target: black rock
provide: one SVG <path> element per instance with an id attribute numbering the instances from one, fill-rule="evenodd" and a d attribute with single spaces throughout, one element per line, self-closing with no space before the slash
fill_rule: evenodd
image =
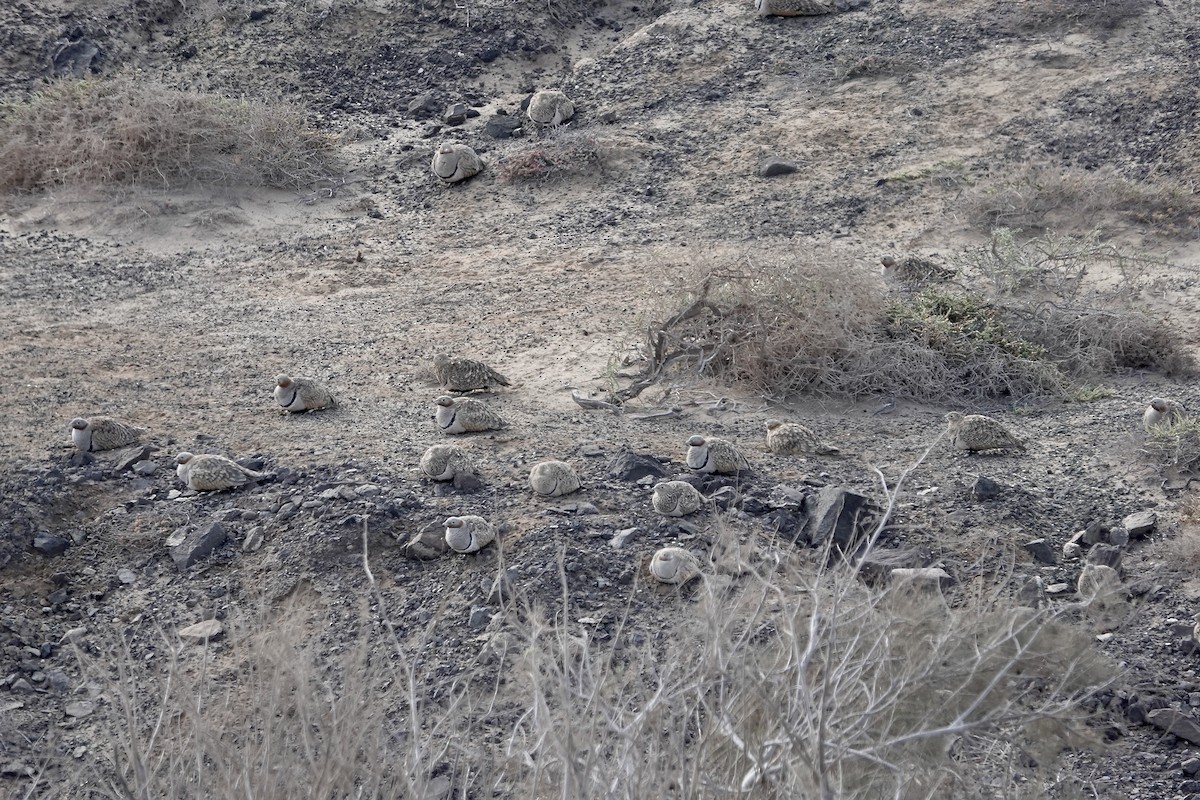
<path id="1" fill-rule="evenodd" d="M 972 487 L 971 494 L 974 499 L 979 500 L 986 500 L 995 498 L 1001 495 L 1005 488 L 1003 485 L 985 476 L 979 476 L 976 480 Z"/>
<path id="2" fill-rule="evenodd" d="M 513 132 L 522 127 L 521 121 L 515 117 L 504 115 L 495 115 L 486 122 L 484 128 L 484 133 L 496 139 L 503 139 L 512 138 Z"/>
<path id="3" fill-rule="evenodd" d="M 768 513 L 772 508 L 764 499 L 754 496 L 747 496 L 742 500 L 741 508 L 745 513 L 757 516 Z"/>
<path id="4" fill-rule="evenodd" d="M 490 63 L 498 58 L 501 54 L 501 49 L 493 47 L 488 47 L 481 51 L 477 56 L 480 61 L 484 63 Z"/>
<path id="5" fill-rule="evenodd" d="M 190 532 L 179 545 L 171 548 L 170 554 L 178 569 L 183 571 L 210 555 L 228 539 L 228 533 L 220 523 L 214 523 L 207 528 Z"/>
<path id="6" fill-rule="evenodd" d="M 1122 548 L 1113 545 L 1103 544 L 1095 544 L 1088 552 L 1086 558 L 1086 563 L 1108 566 L 1114 569 L 1118 569 L 1122 560 L 1123 554 Z"/>
<path id="7" fill-rule="evenodd" d="M 421 119 L 429 117 L 437 113 L 439 105 L 436 99 L 432 93 L 425 93 L 414 98 L 407 107 L 407 113 L 415 119 Z"/>
<path id="8" fill-rule="evenodd" d="M 60 588 L 55 590 L 46 596 L 46 602 L 50 605 L 59 605 L 65 602 L 69 599 L 69 591 L 65 588 Z"/>
<path id="9" fill-rule="evenodd" d="M 478 492 L 484 489 L 485 485 L 481 479 L 476 475 L 463 473 L 457 473 L 453 479 L 452 483 L 455 489 L 462 493 L 473 493 Z"/>
<path id="10" fill-rule="evenodd" d="M 791 162 L 786 161 L 782 159 L 772 157 L 764 160 L 760 165 L 758 171 L 759 177 L 772 177 L 794 173 L 798 171 L 798 166 Z"/>
<path id="11" fill-rule="evenodd" d="M 84 77 L 90 72 L 97 72 L 104 55 L 103 49 L 95 42 L 86 38 L 81 38 L 76 41 L 67 42 L 60 45 L 53 54 L 52 61 L 52 72 L 57 77 L 73 77 L 79 79 Z"/>
<path id="12" fill-rule="evenodd" d="M 441 120 L 448 126 L 455 126 L 462 125 L 468 117 L 469 108 L 464 103 L 455 103 L 446 109 Z"/>
<path id="13" fill-rule="evenodd" d="M 40 533 L 35 535 L 32 545 L 35 549 L 47 555 L 61 555 L 71 544 L 70 540 L 61 537 L 46 533 Z"/>
<path id="14" fill-rule="evenodd" d="M 1058 563 L 1058 556 L 1054 547 L 1044 538 L 1040 538 L 1025 543 L 1024 547 L 1037 562 L 1045 564 L 1053 565 Z"/>
<path id="15" fill-rule="evenodd" d="M 659 478 L 666 477 L 668 472 L 662 463 L 655 457 L 628 451 L 624 451 L 615 457 L 609 469 L 609 474 L 618 479 L 630 482 L 636 482 L 647 476 Z"/>
<path id="16" fill-rule="evenodd" d="M 878 520 L 878 513 L 867 497 L 839 487 L 825 486 L 809 497 L 805 505 L 807 517 L 802 533 L 812 547 L 822 547 L 829 543 L 832 551 L 844 554 L 852 553 L 864 537 L 873 531 Z"/>

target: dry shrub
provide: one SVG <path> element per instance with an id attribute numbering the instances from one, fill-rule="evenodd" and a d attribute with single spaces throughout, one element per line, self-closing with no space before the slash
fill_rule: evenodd
<path id="1" fill-rule="evenodd" d="M 715 797 L 773 798 L 986 797 L 1000 785 L 1013 789 L 1015 764 L 1031 756 L 1050 767 L 1066 737 L 1081 734 L 1079 703 L 1116 674 L 1086 636 L 1046 611 L 1017 609 L 976 597 L 944 598 L 903 587 L 884 592 L 868 589 L 844 567 L 825 574 L 792 565 L 762 568 L 736 587 L 717 577 L 706 578 L 678 622 L 660 642 L 624 648 L 607 659 L 585 630 L 563 620 L 530 626 L 516 671 L 525 679 L 512 682 L 527 709 L 505 744 L 517 796 L 574 798 Z M 1043 719 L 1057 722 L 1054 735 L 1029 729 Z"/>
<path id="2" fill-rule="evenodd" d="M 1144 450 L 1169 473 L 1186 474 L 1195 474 L 1200 471 L 1200 418 L 1186 416 L 1176 422 L 1155 426 L 1147 435 Z"/>
<path id="3" fill-rule="evenodd" d="M 564 131 L 554 132 L 546 138 L 504 155 L 497 161 L 494 170 L 498 180 L 507 183 L 530 181 L 544 181 L 574 175 L 582 175 L 603 172 L 610 159 L 609 143 L 587 132 Z"/>
<path id="4" fill-rule="evenodd" d="M 1039 232 L 1050 230 L 1092 230 L 1102 218 L 1119 219 L 1153 226 L 1157 233 L 1191 237 L 1200 229 L 1200 200 L 1194 192 L 1171 179 L 1164 177 L 1135 182 L 1122 176 L 1109 166 L 1090 171 L 1041 163 L 1030 163 L 1013 171 L 982 182 L 955 199 L 955 209 L 970 224 L 982 230 L 1004 227 Z"/>
<path id="5" fill-rule="evenodd" d="M 301 111 L 280 101 L 233 99 L 214 94 L 172 88 L 154 80 L 126 75 L 114 78 L 58 82 L 47 85 L 26 100 L 6 103 L 0 110 L 0 190 L 38 189 L 56 185 L 84 184 L 104 187 L 135 184 L 173 187 L 200 184 L 263 186 L 300 189 L 340 171 L 332 139 L 307 127 Z"/>

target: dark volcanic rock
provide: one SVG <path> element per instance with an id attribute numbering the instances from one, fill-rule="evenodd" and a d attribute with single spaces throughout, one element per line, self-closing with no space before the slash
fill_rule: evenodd
<path id="1" fill-rule="evenodd" d="M 182 571 L 187 569 L 196 563 L 210 555 L 227 540 L 228 534 L 225 528 L 219 523 L 214 523 L 204 529 L 193 531 L 187 534 L 181 543 L 171 549 L 171 556 L 177 567 Z"/>
<path id="2" fill-rule="evenodd" d="M 635 482 L 647 476 L 662 478 L 668 476 L 668 471 L 658 459 L 652 456 L 637 453 L 630 451 L 624 451 L 614 459 L 609 469 L 609 474 L 618 479 L 630 482 Z"/>

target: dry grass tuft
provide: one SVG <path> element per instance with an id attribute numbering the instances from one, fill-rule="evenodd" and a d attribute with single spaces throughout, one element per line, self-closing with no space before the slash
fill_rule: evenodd
<path id="1" fill-rule="evenodd" d="M 548 181 L 569 176 L 602 173 L 611 159 L 610 146 L 606 141 L 589 133 L 570 131 L 560 131 L 551 134 L 546 138 L 504 155 L 496 163 L 494 170 L 499 182 L 512 183 L 531 181 Z"/>
<path id="2" fill-rule="evenodd" d="M 0 107 L 0 190 L 34 190 L 58 185 L 81 184 L 104 187 L 135 185 L 179 187 L 195 184 L 257 186 L 302 189 L 341 171 L 332 139 L 308 127 L 300 110 L 279 101 L 232 99 L 215 94 L 175 89 L 153 80 L 127 75 L 113 78 L 58 82 L 46 86 L 26 100 L 10 102 Z"/>
<path id="3" fill-rule="evenodd" d="M 982 230 L 1005 227 L 1037 232 L 1052 230 L 1092 230 L 1100 219 L 1120 220 L 1153 226 L 1157 233 L 1185 237 L 1194 236 L 1200 228 L 1200 200 L 1194 191 L 1167 178 L 1135 182 L 1124 177 L 1108 166 L 1092 171 L 1032 162 L 1016 171 L 983 182 L 955 198 L 955 209 L 971 225 Z M 1079 3 L 1082 8 L 1091 4 Z"/>

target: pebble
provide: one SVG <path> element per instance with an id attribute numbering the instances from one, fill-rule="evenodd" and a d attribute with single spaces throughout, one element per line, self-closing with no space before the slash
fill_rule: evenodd
<path id="1" fill-rule="evenodd" d="M 771 157 L 762 161 L 758 169 L 758 175 L 763 178 L 772 177 L 790 174 L 797 172 L 799 168 L 795 163 L 776 157 Z"/>
<path id="2" fill-rule="evenodd" d="M 133 472 L 139 476 L 148 477 L 154 475 L 157 470 L 158 466 L 155 462 L 148 460 L 142 460 L 135 463 L 132 468 Z"/>
<path id="3" fill-rule="evenodd" d="M 137 578 L 136 573 L 127 568 L 120 568 L 117 573 L 118 580 L 123 584 L 128 585 L 135 583 Z"/>
<path id="4" fill-rule="evenodd" d="M 90 701 L 82 700 L 68 703 L 64 708 L 64 712 L 69 716 L 75 718 L 83 718 L 95 712 L 95 705 Z"/>
<path id="5" fill-rule="evenodd" d="M 619 549 L 625 547 L 634 536 L 640 533 L 640 529 L 636 527 L 632 527 L 617 532 L 609 541 L 609 545 L 615 549 Z"/>
<path id="6" fill-rule="evenodd" d="M 224 632 L 222 622 L 210 618 L 178 630 L 178 636 L 185 641 L 201 643 L 221 636 Z"/>

